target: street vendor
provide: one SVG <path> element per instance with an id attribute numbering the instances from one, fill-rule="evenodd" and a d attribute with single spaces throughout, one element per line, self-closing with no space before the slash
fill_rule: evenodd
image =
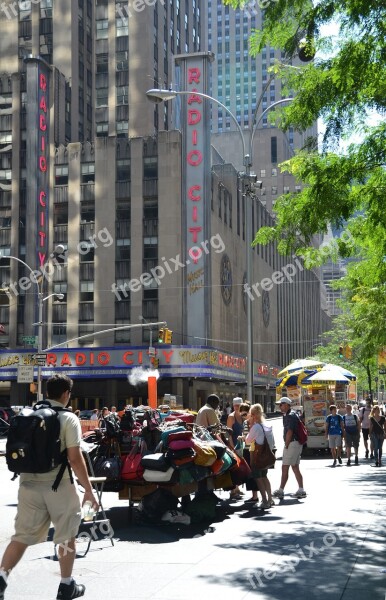
<path id="1" fill-rule="evenodd" d="M 216 411 L 219 407 L 220 401 L 219 397 L 215 394 L 210 394 L 207 399 L 206 404 L 198 411 L 196 419 L 196 424 L 207 428 L 208 427 L 220 424 L 219 423 L 219 419 Z"/>

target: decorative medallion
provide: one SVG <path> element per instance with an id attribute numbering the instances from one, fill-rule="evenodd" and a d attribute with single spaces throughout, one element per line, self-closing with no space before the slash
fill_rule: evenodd
<path id="1" fill-rule="evenodd" d="M 221 291 L 223 300 L 225 305 L 229 305 L 231 301 L 232 295 L 232 272 L 231 263 L 229 258 L 227 254 L 222 255 L 221 264 L 220 274 L 221 286 Z"/>
<path id="2" fill-rule="evenodd" d="M 267 327 L 268 327 L 270 319 L 270 301 L 268 292 L 265 289 L 262 294 L 262 302 L 263 322 L 266 328 Z"/>

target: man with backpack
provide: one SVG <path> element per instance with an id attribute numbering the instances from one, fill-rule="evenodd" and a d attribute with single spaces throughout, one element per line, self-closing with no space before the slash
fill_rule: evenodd
<path id="1" fill-rule="evenodd" d="M 287 397 L 283 397 L 275 404 L 279 404 L 279 408 L 283 415 L 284 439 L 284 445 L 282 461 L 282 470 L 281 481 L 279 489 L 273 492 L 273 496 L 280 499 L 284 499 L 284 489 L 288 479 L 290 465 L 293 471 L 299 487 L 294 496 L 298 498 L 305 498 L 307 494 L 303 487 L 303 478 L 299 468 L 301 454 L 303 447 L 303 440 L 299 440 L 300 436 L 299 432 L 301 425 L 300 419 L 296 412 L 291 409 L 292 400 Z"/>
<path id="2" fill-rule="evenodd" d="M 65 409 L 69 402 L 73 381 L 65 375 L 56 375 L 47 380 L 47 394 L 50 404 L 42 403 L 43 409 L 27 411 L 25 415 L 18 415 L 26 437 L 25 452 L 20 452 L 23 458 L 31 452 L 32 457 L 39 454 L 39 430 L 49 430 L 51 425 L 48 421 L 58 420 L 60 425 L 57 430 L 60 437 L 55 444 L 62 453 L 61 464 L 56 463 L 55 469 L 49 469 L 43 472 L 41 466 L 38 472 L 33 472 L 30 465 L 26 465 L 24 470 L 21 462 L 17 513 L 15 521 L 15 531 L 0 563 L 0 600 L 4 599 L 8 576 L 13 568 L 18 564 L 28 546 L 46 541 L 51 521 L 55 527 L 54 543 L 58 545 L 58 556 L 60 565 L 61 579 L 57 595 L 57 600 L 67 600 L 84 596 L 86 586 L 77 584 L 72 577 L 72 573 L 75 556 L 75 537 L 78 531 L 81 518 L 80 500 L 73 482 L 70 468 L 66 468 L 68 461 L 84 490 L 83 504 L 90 502 L 96 511 L 99 503 L 94 495 L 84 459 L 80 449 L 81 431 L 79 419 L 71 412 Z M 15 424 L 15 433 L 8 439 L 6 452 L 8 467 L 12 470 L 12 460 L 17 460 L 18 448 L 23 444 L 17 440 L 17 428 Z M 32 427 L 39 417 L 43 425 L 28 436 L 28 427 Z M 52 448 L 52 464 L 55 464 L 54 458 L 55 450 Z M 45 448 L 45 454 L 49 453 L 50 448 Z M 55 490 L 59 485 L 59 493 Z"/>
<path id="3" fill-rule="evenodd" d="M 358 456 L 358 452 L 360 437 L 360 424 L 357 415 L 353 414 L 351 404 L 346 404 L 346 413 L 343 417 L 345 434 L 345 441 L 347 457 L 347 466 L 351 466 L 351 448 L 354 447 L 355 461 L 355 465 L 359 465 Z"/>

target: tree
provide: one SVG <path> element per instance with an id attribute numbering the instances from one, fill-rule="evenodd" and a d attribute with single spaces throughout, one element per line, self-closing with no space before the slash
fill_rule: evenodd
<path id="1" fill-rule="evenodd" d="M 307 267 L 320 264 L 328 258 L 353 258 L 347 269 L 347 275 L 341 282 L 353 324 L 354 336 L 361 334 L 364 339 L 364 350 L 370 358 L 374 349 L 386 345 L 386 214 L 385 205 L 386 183 L 386 122 L 369 125 L 368 117 L 372 110 L 384 116 L 386 108 L 386 4 L 377 0 L 321 0 L 314 2 L 303 0 L 266 0 L 262 29 L 254 33 L 251 39 L 251 53 L 259 53 L 267 44 L 285 50 L 289 58 L 301 47 L 311 56 L 316 51 L 316 58 L 300 68 L 278 62 L 273 68 L 284 84 L 284 93 L 294 91 L 294 100 L 276 116 L 278 125 L 285 129 L 290 126 L 303 131 L 321 117 L 326 127 L 321 146 L 313 139 L 292 158 L 281 165 L 282 170 L 289 172 L 305 186 L 301 192 L 282 195 L 275 203 L 276 222 L 273 227 L 263 227 L 256 235 L 254 244 L 276 242 L 280 252 L 288 255 L 294 252 L 303 257 Z M 347 234 L 330 247 L 318 251 L 312 244 L 315 235 L 327 233 L 329 226 L 341 229 Z M 354 132 L 362 140 L 352 144 L 343 152 L 341 145 Z M 335 25 L 340 29 L 337 36 L 325 34 L 326 28 Z M 237 8 L 249 3 L 238 0 L 223 0 Z"/>

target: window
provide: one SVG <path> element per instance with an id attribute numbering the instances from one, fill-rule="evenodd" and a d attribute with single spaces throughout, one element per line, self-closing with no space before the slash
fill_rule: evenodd
<path id="1" fill-rule="evenodd" d="M 158 176 L 158 161 L 157 157 L 145 157 L 144 160 L 143 164 L 144 168 L 144 173 L 143 175 L 144 179 L 156 179 Z"/>
<path id="2" fill-rule="evenodd" d="M 277 168 L 272 168 L 271 173 L 272 177 L 277 177 Z"/>
<path id="3" fill-rule="evenodd" d="M 128 36 L 128 19 L 126 18 L 117 18 L 116 21 L 116 35 L 117 37 Z"/>
<path id="4" fill-rule="evenodd" d="M 265 169 L 261 169 L 260 173 L 260 177 L 262 178 L 266 177 L 266 171 Z"/>
<path id="5" fill-rule="evenodd" d="M 81 165 L 81 183 L 93 183 L 95 180 L 95 164 L 93 163 L 86 163 Z"/>
<path id="6" fill-rule="evenodd" d="M 108 19 L 103 19 L 101 20 L 97 20 L 96 23 L 96 39 L 107 39 L 108 37 Z"/>
<path id="7" fill-rule="evenodd" d="M 68 183 L 68 166 L 56 166 L 55 169 L 55 185 L 67 185 Z"/>
<path id="8" fill-rule="evenodd" d="M 271 191 L 272 195 L 277 195 L 277 186 L 272 186 Z"/>
<path id="9" fill-rule="evenodd" d="M 88 303 L 93 301 L 94 295 L 94 281 L 80 281 L 80 292 L 79 296 L 80 302 L 86 302 Z M 85 305 L 87 306 L 80 307 L 79 320 L 93 320 L 93 306 L 90 304 Z"/>
<path id="10" fill-rule="evenodd" d="M 97 107 L 104 106 L 108 106 L 108 88 L 106 87 L 104 88 L 96 89 L 96 105 Z"/>
<path id="11" fill-rule="evenodd" d="M 126 85 L 122 86 L 117 86 L 116 89 L 116 98 L 117 104 L 127 104 L 128 102 L 128 87 L 129 86 Z"/>
<path id="12" fill-rule="evenodd" d="M 130 159 L 118 159 L 116 162 L 116 177 L 117 181 L 121 181 L 130 180 Z"/>
<path id="13" fill-rule="evenodd" d="M 116 123 L 116 128 L 117 136 L 120 137 L 126 136 L 128 132 L 128 121 L 122 121 Z"/>
<path id="14" fill-rule="evenodd" d="M 98 137 L 107 137 L 108 135 L 108 123 L 106 122 L 104 123 L 100 123 L 96 125 L 96 132 Z"/>
<path id="15" fill-rule="evenodd" d="M 108 53 L 103 53 L 96 55 L 96 70 L 97 74 L 100 73 L 107 73 L 108 71 Z"/>
<path id="16" fill-rule="evenodd" d="M 278 137 L 274 136 L 272 137 L 271 138 L 271 162 L 273 163 L 277 163 L 277 138 Z M 275 175 L 272 173 L 272 177 L 277 175 L 277 169 Z"/>

